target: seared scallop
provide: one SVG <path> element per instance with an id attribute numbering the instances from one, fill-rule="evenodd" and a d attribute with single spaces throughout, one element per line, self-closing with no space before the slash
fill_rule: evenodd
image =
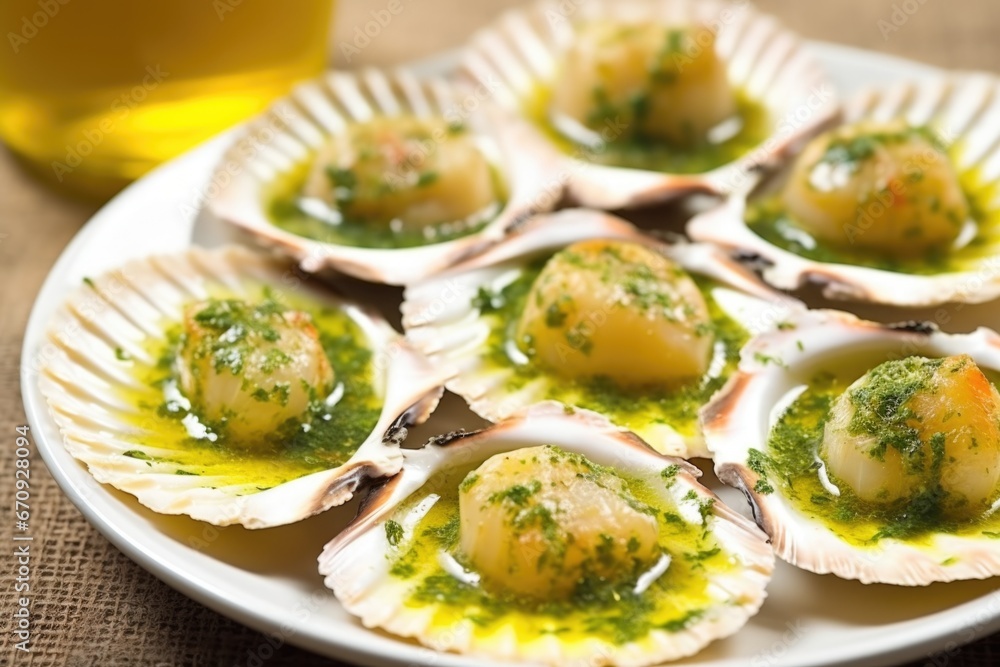
<path id="1" fill-rule="evenodd" d="M 486 583 L 504 591 L 543 600 L 567 600 L 582 579 L 591 575 L 610 582 L 651 567 L 660 555 L 658 522 L 642 506 L 623 482 L 621 478 L 581 457 L 550 446 L 535 446 L 495 455 L 468 474 L 459 487 L 460 548 Z"/>
<path id="2" fill-rule="evenodd" d="M 348 126 L 345 131 L 333 136 L 318 156 L 302 194 L 327 202 L 344 222 L 373 225 L 391 232 L 403 230 L 420 232 L 429 226 L 467 220 L 471 223 L 484 216 L 504 197 L 496 186 L 492 167 L 469 129 L 458 123 L 450 123 L 442 117 L 425 118 L 399 116 L 378 118 Z"/>
<path id="3" fill-rule="evenodd" d="M 387 322 L 292 272 L 289 264 L 233 246 L 209 251 L 196 248 L 177 254 L 135 260 L 118 269 L 86 280 L 57 312 L 50 331 L 51 351 L 42 367 L 41 388 L 69 453 L 84 463 L 97 480 L 134 495 L 141 504 L 163 514 L 183 514 L 214 524 L 262 528 L 295 522 L 346 502 L 364 481 L 396 473 L 402 462 L 400 446 L 405 426 L 426 420 L 441 394 L 444 373 L 411 348 Z"/>
<path id="4" fill-rule="evenodd" d="M 604 136 L 616 134 L 655 139 L 688 146 L 708 141 L 709 130 L 736 114 L 736 95 L 728 78 L 726 65 L 715 49 L 715 33 L 702 25 L 664 25 L 654 20 L 638 23 L 625 23 L 613 21 L 592 21 L 577 28 L 575 38 L 563 57 L 553 94 L 553 112 L 570 117 L 594 130 L 609 130 Z"/>
<path id="5" fill-rule="evenodd" d="M 334 373 L 319 340 L 319 334 L 308 313 L 287 309 L 272 298 L 253 304 L 237 299 L 216 299 L 192 304 L 185 308 L 183 343 L 180 350 L 178 366 L 181 390 L 200 410 L 202 416 L 226 432 L 237 446 L 252 446 L 262 442 L 262 436 L 275 431 L 288 421 L 302 419 L 307 413 L 310 403 L 325 399 L 333 387 Z"/>
<path id="6" fill-rule="evenodd" d="M 954 243 L 965 226 L 970 210 L 954 166 L 930 132 L 898 121 L 890 123 L 866 122 L 843 126 L 814 139 L 797 159 L 781 196 L 793 221 L 819 240 L 839 247 L 858 248 L 893 257 L 925 256 L 929 251 L 946 249 Z"/>
<path id="7" fill-rule="evenodd" d="M 820 451 L 831 475 L 847 484 L 859 498 L 875 503 L 913 502 L 935 494 L 943 514 L 951 518 L 966 519 L 984 515 L 997 496 L 1000 482 L 1000 393 L 967 354 L 935 359 L 912 357 L 884 362 L 853 383 L 832 404 Z"/>
<path id="8" fill-rule="evenodd" d="M 735 371 L 740 349 L 752 334 L 780 324 L 787 315 L 802 308 L 802 303 L 765 288 L 750 272 L 710 245 L 659 243 L 618 218 L 592 210 L 568 209 L 550 216 L 539 216 L 505 240 L 440 277 L 410 286 L 404 294 L 403 323 L 409 339 L 435 361 L 456 369 L 447 387 L 467 400 L 473 412 L 496 422 L 534 403 L 549 400 L 600 412 L 617 424 L 638 433 L 658 451 L 687 458 L 706 455 L 697 420 L 698 411 Z"/>
<path id="9" fill-rule="evenodd" d="M 991 139 L 995 131 L 989 107 L 1000 93 L 1000 80 L 993 76 L 959 74 L 862 90 L 847 102 L 840 123 L 769 169 L 758 170 L 731 199 L 690 219 L 686 231 L 696 241 L 713 243 L 745 257 L 753 257 L 766 282 L 779 289 L 794 290 L 813 284 L 821 285 L 825 297 L 912 308 L 955 302 L 980 304 L 1000 297 L 1000 275 L 993 266 L 1000 251 L 1000 208 L 993 183 L 1000 145 Z M 969 108 L 982 110 L 969 116 Z"/>
<path id="10" fill-rule="evenodd" d="M 560 376 L 575 378 L 605 376 L 624 386 L 676 384 L 704 375 L 710 361 L 714 335 L 706 300 L 690 276 L 676 262 L 646 246 L 625 241 L 595 240 L 578 242 L 554 254 L 534 281 L 518 323 L 516 341 L 540 363 Z"/>
<path id="11" fill-rule="evenodd" d="M 926 325 L 887 326 L 860 320 L 844 312 L 812 311 L 791 317 L 786 328 L 755 337 L 744 350 L 739 372 L 702 412 L 703 427 L 719 479 L 744 491 L 751 500 L 759 523 L 769 534 L 778 556 L 803 569 L 866 582 L 911 586 L 1000 575 L 1000 514 L 1000 397 L 992 379 L 1000 369 L 1000 335 L 983 328 L 969 334 L 946 334 Z"/>

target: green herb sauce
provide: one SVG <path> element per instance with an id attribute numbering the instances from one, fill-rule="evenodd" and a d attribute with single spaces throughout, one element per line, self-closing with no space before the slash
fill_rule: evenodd
<path id="1" fill-rule="evenodd" d="M 647 137 L 639 133 L 623 132 L 620 137 L 600 146 L 588 146 L 576 143 L 554 127 L 549 116 L 552 92 L 548 86 L 538 85 L 523 102 L 525 115 L 564 153 L 595 164 L 678 174 L 694 174 L 707 172 L 745 156 L 767 139 L 773 130 L 773 122 L 765 106 L 742 91 L 736 91 L 736 116 L 741 128 L 725 141 L 714 143 L 699 137 L 693 137 L 683 145 L 676 145 L 661 139 Z M 626 110 L 625 117 L 630 117 L 637 112 L 641 115 L 644 99 L 640 96 L 632 99 L 633 109 Z M 594 113 L 599 118 L 614 118 L 618 109 L 598 106 Z"/>
<path id="2" fill-rule="evenodd" d="M 503 196 L 476 219 L 468 221 L 446 221 L 425 227 L 419 231 L 411 229 L 393 229 L 387 220 L 365 220 L 345 218 L 338 224 L 332 224 L 304 210 L 299 201 L 310 167 L 311 157 L 295 168 L 277 177 L 264 196 L 265 209 L 272 224 L 293 234 L 326 243 L 367 248 L 391 249 L 416 247 L 446 242 L 476 233 L 489 224 L 504 207 L 506 200 L 504 181 L 496 168 L 492 169 L 494 190 Z M 426 171 L 418 176 L 418 187 L 427 186 L 439 179 L 439 173 Z M 329 175 L 335 183 L 350 183 L 353 178 L 348 170 L 336 170 Z M 342 186 L 337 188 L 349 193 L 349 188 Z"/>
<path id="3" fill-rule="evenodd" d="M 434 493 L 440 497 L 405 537 L 390 542 L 390 574 L 409 583 L 406 605 L 415 608 L 434 607 L 432 628 L 443 629 L 471 620 L 474 633 L 486 637 L 503 628 L 513 628 L 518 641 L 529 642 L 548 635 L 558 635 L 562 641 L 573 643 L 596 637 L 618 645 L 642 640 L 655 628 L 675 632 L 685 629 L 721 601 L 714 599 L 708 585 L 714 574 L 729 572 L 738 563 L 717 544 L 710 530 L 712 502 L 693 495 L 678 502 L 694 506 L 686 512 L 664 500 L 644 482 L 624 477 L 624 492 L 658 519 L 660 551 L 671 558 L 669 566 L 642 594 L 634 593 L 638 574 L 629 574 L 615 582 L 585 576 L 578 580 L 569 599 L 554 601 L 532 600 L 457 579 L 440 565 L 440 554 L 445 551 L 469 572 L 474 571 L 460 551 L 458 490 L 466 469 L 437 474 L 393 513 L 392 522 L 404 526 L 407 513 Z M 519 498 L 533 487 L 530 479 L 509 488 L 526 488 L 513 494 Z M 668 468 L 663 477 L 672 483 L 677 470 Z M 610 470 L 589 463 L 598 475 Z M 536 520 L 556 522 L 551 515 Z M 681 517 L 696 515 L 694 523 Z M 601 557 L 599 544 L 596 559 Z"/>
<path id="4" fill-rule="evenodd" d="M 164 338 L 148 340 L 145 351 L 158 362 L 150 366 L 134 359 L 129 371 L 142 387 L 122 391 L 123 398 L 135 411 L 120 414 L 122 419 L 142 433 L 153 433 L 134 439 L 151 453 L 132 449 L 123 455 L 141 459 L 172 474 L 211 476 L 214 484 L 243 486 L 242 494 L 266 489 L 314 472 L 334 468 L 346 462 L 373 430 L 381 409 L 380 390 L 376 389 L 372 352 L 360 327 L 341 309 L 326 307 L 304 297 L 253 285 L 248 292 L 261 295 L 250 309 L 288 308 L 309 313 L 320 335 L 322 347 L 343 390 L 342 398 L 330 407 L 324 403 L 325 396 L 317 396 L 300 420 L 289 420 L 272 433 L 263 435 L 264 444 L 248 448 L 229 441 L 223 426 L 201 419 L 197 404 L 186 410 L 175 394 L 179 381 L 177 363 L 183 335 L 181 322 L 163 322 Z M 212 295 L 217 300 L 198 314 L 205 322 L 221 325 L 252 324 L 243 317 L 245 306 L 237 307 L 226 301 L 235 295 L 221 292 Z M 185 421 L 195 420 L 215 437 L 193 437 Z M 217 363 L 232 363 L 225 372 L 239 372 L 239 355 L 221 355 Z M 267 339 L 267 323 L 258 322 L 252 326 L 263 327 L 262 335 Z M 257 400 L 280 400 L 280 396 L 262 396 Z"/>

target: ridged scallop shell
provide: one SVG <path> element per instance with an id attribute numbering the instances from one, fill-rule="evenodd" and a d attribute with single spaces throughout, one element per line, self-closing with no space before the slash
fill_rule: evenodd
<path id="1" fill-rule="evenodd" d="M 224 155 L 213 176 L 207 204 L 213 215 L 244 230 L 259 244 L 278 249 L 294 258 L 307 273 L 328 269 L 377 283 L 405 284 L 440 271 L 503 236 L 508 226 L 536 211 L 548 210 L 556 204 L 562 189 L 545 177 L 552 171 L 546 158 L 521 150 L 526 129 L 521 123 L 496 125 L 485 122 L 487 102 L 475 91 L 463 91 L 442 78 L 419 78 L 404 68 L 388 73 L 370 68 L 359 72 L 333 72 L 298 87 L 250 125 Z M 449 241 L 411 248 L 383 249 L 325 243 L 287 232 L 271 223 L 261 195 L 268 185 L 282 174 L 306 162 L 315 151 L 350 123 L 406 113 L 422 118 L 440 116 L 467 124 L 476 135 L 487 140 L 507 187 L 507 204 L 497 217 L 478 232 Z"/>
<path id="2" fill-rule="evenodd" d="M 774 131 L 766 141 L 736 161 L 701 174 L 674 174 L 578 162 L 563 154 L 535 128 L 531 145 L 547 147 L 549 152 L 562 158 L 568 197 L 577 205 L 606 209 L 635 208 L 696 192 L 723 196 L 739 188 L 756 168 L 780 160 L 783 154 L 837 116 L 836 92 L 823 70 L 802 45 L 800 38 L 772 17 L 761 13 L 748 3 L 731 3 L 712 0 L 651 0 L 647 2 L 603 0 L 575 3 L 542 0 L 527 7 L 508 11 L 487 28 L 475 34 L 463 58 L 463 68 L 476 80 L 493 91 L 497 102 L 516 118 L 538 82 L 553 80 L 561 54 L 574 37 L 574 23 L 582 19 L 646 19 L 671 24 L 703 23 L 717 32 L 716 49 L 727 64 L 730 83 L 766 106 Z"/>
<path id="3" fill-rule="evenodd" d="M 512 391 L 506 384 L 514 375 L 514 369 L 492 370 L 483 358 L 482 347 L 491 332 L 472 301 L 482 287 L 490 286 L 511 267 L 521 265 L 535 255 L 555 252 L 577 241 L 596 238 L 620 239 L 652 246 L 693 274 L 709 277 L 726 286 L 717 299 L 727 314 L 753 334 L 764 332 L 804 307 L 800 302 L 769 289 L 744 268 L 713 246 L 702 244 L 668 245 L 647 236 L 625 221 L 612 215 L 585 209 L 567 209 L 557 213 L 539 216 L 504 241 L 478 256 L 436 277 L 407 287 L 402 308 L 404 329 L 409 340 L 435 363 L 449 366 L 454 372 L 446 387 L 465 399 L 473 411 L 491 421 L 498 421 L 534 403 L 545 400 L 543 378 Z M 657 451 L 686 458 L 709 455 L 700 435 L 683 436 L 668 424 L 657 423 L 633 429 Z"/>
<path id="4" fill-rule="evenodd" d="M 164 514 L 183 514 L 218 525 L 241 524 L 251 529 L 292 523 L 347 501 L 363 481 L 396 473 L 402 462 L 399 445 L 409 425 L 423 422 L 436 406 L 442 392 L 440 375 L 379 316 L 303 282 L 290 291 L 301 291 L 326 306 L 343 308 L 366 335 L 376 356 L 376 385 L 384 403 L 375 428 L 349 460 L 339 467 L 309 474 L 263 491 L 224 477 L 176 474 L 177 465 L 156 461 L 166 450 L 157 448 L 156 435 L 147 425 L 133 425 L 125 419 L 137 411 L 121 391 L 144 386 L 116 361 L 124 351 L 135 365 L 148 367 L 157 363 L 143 347 L 148 341 L 165 339 L 164 321 L 180 321 L 184 305 L 208 297 L 212 288 L 223 288 L 237 295 L 246 292 L 245 280 L 289 290 L 289 278 L 296 278 L 290 266 L 238 247 L 207 251 L 195 248 L 183 253 L 137 260 L 100 276 L 72 292 L 52 319 L 41 365 L 40 386 L 68 451 L 98 480 L 135 496 L 143 505 Z M 146 455 L 140 459 L 124 453 L 136 451 Z"/>
<path id="5" fill-rule="evenodd" d="M 793 565 L 820 574 L 831 573 L 846 579 L 909 586 L 966 579 L 981 579 L 1000 575 L 1000 541 L 935 532 L 929 546 L 918 546 L 888 537 L 869 549 L 859 548 L 841 539 L 823 524 L 804 517 L 777 489 L 772 493 L 760 493 L 754 490 L 760 476 L 748 467 L 749 449 L 765 450 L 777 402 L 818 368 L 843 367 L 855 352 L 886 359 L 917 355 L 935 357 L 968 353 L 982 369 L 1000 370 L 1000 335 L 984 328 L 968 334 L 947 334 L 922 324 L 885 325 L 861 320 L 840 311 L 811 311 L 790 321 L 795 328 L 768 333 L 750 342 L 745 348 L 740 370 L 702 412 L 705 437 L 714 457 L 716 474 L 722 481 L 742 491 L 749 500 L 757 523 L 769 536 L 778 556 Z"/>
<path id="6" fill-rule="evenodd" d="M 774 246 L 750 230 L 744 222 L 746 203 L 759 189 L 752 186 L 726 203 L 690 220 L 687 231 L 696 240 L 714 243 L 763 260 L 763 278 L 775 287 L 792 290 L 813 282 L 821 285 L 825 297 L 907 307 L 929 306 L 948 302 L 979 303 L 1000 297 L 1000 274 L 996 256 L 981 259 L 978 266 L 965 271 L 926 275 L 912 275 L 860 266 L 819 262 Z M 944 77 L 863 91 L 845 103 L 844 123 L 866 120 L 886 121 L 903 118 L 913 126 L 931 126 L 945 139 L 961 146 L 954 163 L 960 172 L 976 169 L 983 184 L 995 182 L 1000 176 L 1000 81 L 992 75 L 946 75 Z M 1000 193 L 994 193 L 988 205 L 990 211 L 1000 210 Z M 763 188 L 769 177 L 765 175 L 755 183 Z M 1000 243 L 995 251 L 1000 255 Z"/>
<path id="7" fill-rule="evenodd" d="M 501 659 L 562 666 L 621 665 L 645 665 L 692 655 L 712 641 L 736 633 L 762 605 L 775 558 L 762 534 L 751 522 L 719 501 L 713 493 L 696 481 L 701 472 L 686 462 L 656 453 L 631 433 L 620 431 L 602 417 L 582 410 L 568 415 L 561 404 L 543 403 L 510 419 L 477 432 L 453 434 L 433 440 L 422 449 L 404 451 L 405 462 L 400 473 L 371 491 L 355 520 L 327 545 L 319 559 L 319 570 L 346 610 L 359 618 L 366 627 L 384 629 L 396 635 L 415 638 L 435 649 Z M 487 640 L 475 636 L 467 619 L 441 632 L 431 630 L 431 613 L 404 604 L 407 583 L 390 576 L 389 546 L 384 525 L 393 510 L 437 472 L 456 467 L 477 465 L 493 455 L 539 444 L 552 444 L 646 482 L 669 502 L 678 503 L 685 496 L 714 500 L 710 529 L 722 547 L 733 555 L 733 570 L 713 579 L 710 589 L 717 602 L 702 618 L 676 633 L 656 629 L 640 641 L 618 646 L 594 637 L 570 653 L 554 634 L 545 642 L 518 643 L 514 632 L 500 631 Z M 677 483 L 667 489 L 659 475 L 667 465 L 678 465 Z"/>

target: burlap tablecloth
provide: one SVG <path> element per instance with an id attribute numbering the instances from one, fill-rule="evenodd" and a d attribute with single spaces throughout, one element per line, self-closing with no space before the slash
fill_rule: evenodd
<path id="1" fill-rule="evenodd" d="M 32 581 L 34 630 L 31 654 L 15 653 L 10 632 L 16 564 L 7 547 L 0 572 L 0 627 L 4 628 L 0 665 L 95 665 L 106 667 L 132 665 L 183 666 L 247 665 L 250 652 L 264 643 L 262 635 L 217 614 L 167 587 L 121 554 L 94 529 L 66 499 L 36 456 L 32 468 L 34 556 Z M 0 533 L 5 544 L 11 544 L 15 426 L 25 422 L 18 381 L 19 354 L 26 318 L 41 281 L 64 246 L 94 211 L 95 206 L 66 200 L 35 183 L 18 168 L 7 153 L 0 151 L 0 432 Z M 802 0 L 759 0 L 760 7 L 777 14 L 806 37 L 850 44 L 952 67 L 1000 70 L 1000 10 L 994 0 L 829 0 L 821 3 Z M 403 0 L 404 10 L 351 64 L 389 64 L 458 46 L 474 27 L 481 25 L 510 1 Z M 1000 636 L 992 636 L 946 655 L 929 656 L 912 664 L 959 667 L 1000 666 Z M 369 19 L 368 12 L 386 3 L 343 0 L 338 8 L 330 58 L 343 65 L 341 43 L 348 43 L 355 28 Z M 337 664 L 284 645 L 266 663 L 271 667 Z"/>

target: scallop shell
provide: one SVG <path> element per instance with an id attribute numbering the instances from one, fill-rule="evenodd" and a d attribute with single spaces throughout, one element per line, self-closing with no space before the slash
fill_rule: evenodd
<path id="1" fill-rule="evenodd" d="M 297 288 L 326 306 L 343 307 L 368 338 L 376 355 L 376 386 L 381 385 L 383 406 L 374 430 L 346 463 L 334 469 L 316 472 L 261 491 L 225 477 L 176 474 L 177 465 L 155 460 L 166 451 L 157 447 L 154 433 L 147 424 L 134 425 L 124 419 L 137 411 L 121 391 L 142 388 L 141 382 L 122 369 L 122 353 L 129 355 L 133 364 L 148 367 L 157 362 L 143 346 L 150 340 L 164 339 L 163 321 L 179 321 L 185 304 L 208 297 L 211 289 L 221 287 L 235 294 L 245 293 L 247 280 L 288 288 L 291 267 L 240 248 L 233 247 L 210 251 L 195 248 L 186 252 L 134 261 L 92 280 L 69 295 L 50 323 L 39 384 L 68 451 L 98 480 L 135 496 L 143 505 L 163 514 L 183 514 L 218 525 L 241 524 L 251 529 L 292 523 L 347 501 L 365 480 L 395 474 L 402 463 L 399 445 L 409 425 L 423 422 L 436 406 L 442 392 L 440 375 L 380 317 L 304 283 Z M 124 452 L 141 452 L 139 458 Z"/>
<path id="2" fill-rule="evenodd" d="M 700 22 L 717 32 L 716 48 L 727 64 L 731 84 L 765 105 L 774 129 L 771 137 L 740 159 L 707 172 L 695 174 L 674 174 L 578 162 L 563 154 L 536 128 L 531 137 L 532 148 L 539 146 L 562 158 L 568 196 L 577 205 L 605 209 L 635 208 L 696 192 L 723 196 L 741 187 L 753 170 L 776 161 L 837 116 L 836 92 L 823 70 L 802 45 L 800 38 L 772 17 L 761 13 L 748 3 L 732 3 L 713 0 L 652 0 L 647 2 L 599 0 L 583 3 L 569 3 L 545 0 L 506 12 L 491 26 L 475 34 L 463 58 L 463 69 L 483 86 L 494 92 L 495 100 L 515 118 L 538 83 L 553 80 L 561 53 L 574 38 L 574 22 L 580 19 L 649 19 L 667 24 Z"/>
<path id="3" fill-rule="evenodd" d="M 749 449 L 764 451 L 779 401 L 804 380 L 804 372 L 812 372 L 824 363 L 843 367 L 852 349 L 883 360 L 914 355 L 936 357 L 968 353 L 980 367 L 1000 371 L 1000 335 L 983 327 L 970 334 L 947 334 L 925 324 L 884 325 L 862 320 L 843 312 L 816 310 L 792 319 L 795 328 L 772 332 L 756 338 L 745 347 L 740 370 L 702 412 L 705 437 L 714 457 L 716 474 L 723 482 L 742 491 L 748 498 L 758 525 L 768 534 L 778 556 L 793 565 L 820 574 L 830 573 L 865 583 L 881 583 L 910 586 L 966 579 L 983 579 L 1000 574 L 1000 543 L 994 540 L 941 533 L 935 534 L 929 546 L 919 547 L 894 539 L 880 539 L 878 546 L 866 549 L 850 545 L 823 525 L 804 516 L 776 489 L 772 494 L 754 491 L 759 475 L 748 467 Z"/>
<path id="4" fill-rule="evenodd" d="M 753 334 L 764 332 L 804 307 L 799 301 L 770 290 L 745 269 L 712 246 L 700 244 L 666 245 L 647 236 L 625 221 L 609 214 L 583 209 L 568 209 L 555 213 L 537 217 L 518 232 L 482 254 L 438 276 L 406 288 L 402 307 L 404 328 L 408 339 L 435 363 L 447 365 L 453 369 L 453 376 L 446 384 L 447 388 L 465 399 L 473 411 L 491 421 L 499 421 L 524 408 L 545 399 L 543 381 L 532 382 L 512 391 L 506 386 L 515 373 L 512 369 L 492 370 L 484 360 L 481 349 L 490 334 L 490 327 L 471 302 L 481 288 L 495 284 L 510 267 L 521 264 L 534 255 L 554 252 L 577 241 L 594 238 L 615 238 L 653 246 L 690 272 L 710 277 L 727 286 L 716 290 L 717 300 L 727 314 Z M 687 458 L 709 455 L 700 435 L 684 436 L 667 424 L 650 424 L 645 428 L 633 429 L 658 451 Z"/>
<path id="5" fill-rule="evenodd" d="M 715 243 L 763 261 L 763 278 L 777 288 L 793 290 L 812 282 L 821 285 L 825 297 L 908 307 L 929 306 L 948 302 L 979 303 L 1000 297 L 1000 276 L 996 256 L 980 259 L 978 265 L 965 271 L 928 275 L 911 275 L 860 266 L 819 262 L 774 246 L 750 230 L 744 222 L 745 203 L 767 184 L 765 177 L 719 207 L 697 216 L 689 222 L 687 231 L 696 240 Z M 863 91 L 845 104 L 844 123 L 866 120 L 886 121 L 901 118 L 915 126 L 932 125 L 943 137 L 962 146 L 954 162 L 959 171 L 976 170 L 983 183 L 995 182 L 1000 175 L 1000 80 L 992 75 L 954 75 Z M 989 211 L 1000 211 L 1000 193 L 994 193 L 988 205 Z"/>
<path id="6" fill-rule="evenodd" d="M 773 568 L 774 556 L 760 531 L 749 521 L 719 501 L 713 493 L 696 481 L 701 472 L 686 462 L 656 453 L 631 433 L 620 431 L 598 414 L 583 411 L 567 414 L 562 405 L 548 402 L 479 432 L 454 434 L 432 440 L 422 449 L 404 451 L 405 463 L 400 473 L 375 489 L 367 497 L 357 518 L 326 546 L 319 559 L 319 571 L 347 611 L 358 617 L 366 627 L 377 627 L 403 637 L 413 637 L 438 650 L 550 665 L 645 665 L 692 655 L 710 642 L 736 632 L 761 607 Z M 493 455 L 543 443 L 551 444 L 582 455 L 599 464 L 623 470 L 638 479 L 647 481 L 667 502 L 678 503 L 692 491 L 699 499 L 714 499 L 711 529 L 722 547 L 733 555 L 734 569 L 712 581 L 711 591 L 718 602 L 700 620 L 673 634 L 659 629 L 639 641 L 617 647 L 596 637 L 588 640 L 571 655 L 554 634 L 546 641 L 519 643 L 514 632 L 498 631 L 489 640 L 473 634 L 470 620 L 463 620 L 439 633 L 431 629 L 431 614 L 405 605 L 406 583 L 389 576 L 389 548 L 384 525 L 393 510 L 438 471 L 481 463 Z M 666 489 L 659 474 L 668 465 L 678 465 L 677 483 Z"/>
<path id="7" fill-rule="evenodd" d="M 507 227 L 536 211 L 550 210 L 560 197 L 561 185 L 549 182 L 550 161 L 521 149 L 526 126 L 513 122 L 495 126 L 485 121 L 487 102 L 479 91 L 463 92 L 442 78 L 419 78 L 403 68 L 390 73 L 372 69 L 356 72 L 334 72 L 303 84 L 250 125 L 224 155 L 213 176 L 206 205 L 215 216 L 247 232 L 258 244 L 278 249 L 296 259 L 305 272 L 330 269 L 375 283 L 404 284 L 430 275 L 474 253 L 505 234 Z M 269 183 L 305 161 L 332 136 L 342 131 L 349 123 L 405 113 L 424 118 L 438 116 L 467 124 L 481 138 L 506 181 L 508 203 L 495 219 L 478 232 L 449 241 L 411 248 L 379 249 L 320 242 L 285 231 L 271 223 L 262 195 Z"/>

